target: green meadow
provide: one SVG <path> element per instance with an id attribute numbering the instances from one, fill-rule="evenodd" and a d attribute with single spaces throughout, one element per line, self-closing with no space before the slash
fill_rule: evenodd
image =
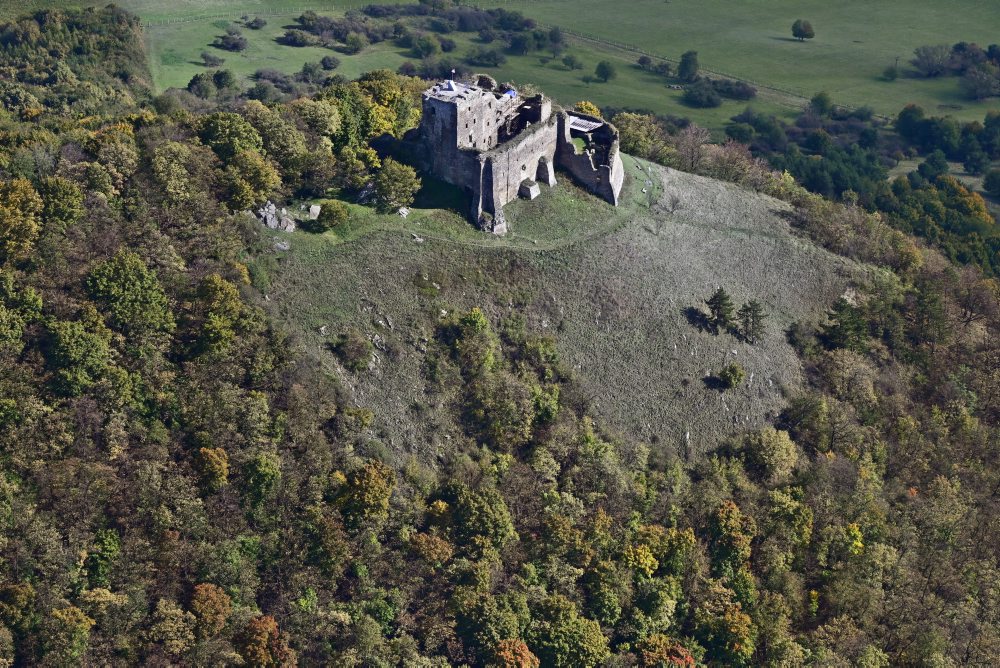
<path id="1" fill-rule="evenodd" d="M 983 46 L 1000 41 L 1000 9 L 995 0 L 770 0 L 629 0 L 620 3 L 601 0 L 533 0 L 526 2 L 484 0 L 476 5 L 517 9 L 543 23 L 630 45 L 677 60 L 686 50 L 697 50 L 702 66 L 732 76 L 781 88 L 805 97 L 825 89 L 840 104 L 872 107 L 880 114 L 893 115 L 910 101 L 919 104 L 932 113 L 950 114 L 963 119 L 981 118 L 987 110 L 1000 106 L 996 99 L 978 103 L 967 100 L 960 92 L 958 78 L 920 79 L 905 75 L 914 49 L 922 45 L 976 42 Z M 791 25 L 798 17 L 811 21 L 817 37 L 803 43 L 791 37 Z M 884 81 L 881 73 L 897 59 L 905 74 L 893 82 Z"/>
<path id="2" fill-rule="evenodd" d="M 697 50 L 703 69 L 759 84 L 759 97 L 751 103 L 758 110 L 789 118 L 816 92 L 827 91 L 839 105 L 870 106 L 878 113 L 892 117 L 907 103 L 915 102 L 933 114 L 949 114 L 964 120 L 982 118 L 988 110 L 999 106 L 996 99 L 973 103 L 962 95 L 957 78 L 921 79 L 911 75 L 908 62 L 915 46 L 973 41 L 983 45 L 1000 41 L 1000 14 L 993 0 L 844 0 L 835 4 L 824 0 L 630 0 L 613 4 L 603 0 L 475 0 L 479 6 L 518 10 L 547 26 L 556 25 L 595 39 L 570 38 L 570 51 L 583 61 L 584 69 L 571 71 L 544 53 L 509 57 L 501 68 L 479 68 L 500 79 L 538 85 L 560 103 L 571 104 L 584 98 L 602 106 L 636 108 L 688 117 L 717 131 L 747 103 L 727 101 L 716 109 L 693 109 L 681 103 L 681 91 L 668 89 L 663 79 L 632 66 L 640 50 L 675 60 L 686 50 Z M 292 72 L 333 52 L 319 47 L 285 47 L 275 40 L 307 7 L 333 16 L 368 3 L 358 0 L 120 0 L 120 4 L 147 21 L 147 43 L 152 77 L 158 90 L 185 86 L 193 75 L 204 70 L 199 55 L 206 50 L 225 58 L 225 67 L 244 79 L 262 67 Z M 405 50 L 384 42 L 355 55 L 336 54 L 342 63 L 338 72 L 349 78 L 379 67 L 394 69 L 412 56 Z M 242 16 L 264 16 L 269 24 L 259 31 L 243 30 L 251 45 L 242 53 L 228 53 L 210 46 L 214 38 Z M 40 8 L 102 4 L 104 0 L 29 0 L 0 7 L 0 17 Z M 812 21 L 816 38 L 802 43 L 790 37 L 790 25 L 797 17 Z M 594 66 L 602 59 L 617 65 L 618 77 L 607 83 L 592 81 Z M 475 35 L 453 33 L 459 57 L 470 49 Z M 882 71 L 898 61 L 903 73 L 895 82 L 883 80 Z"/>

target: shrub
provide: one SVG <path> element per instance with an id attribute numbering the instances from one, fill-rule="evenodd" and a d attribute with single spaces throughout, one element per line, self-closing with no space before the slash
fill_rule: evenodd
<path id="1" fill-rule="evenodd" d="M 367 368 L 372 357 L 373 349 L 373 344 L 356 329 L 351 329 L 339 336 L 337 341 L 332 348 L 345 367 L 354 372 L 360 372 Z"/>
<path id="2" fill-rule="evenodd" d="M 484 47 L 476 47 L 467 55 L 466 60 L 469 64 L 484 67 L 498 67 L 502 65 L 506 62 L 506 56 L 498 49 L 492 49 Z"/>
<path id="3" fill-rule="evenodd" d="M 757 89 L 751 85 L 745 82 L 727 79 L 711 80 L 711 83 L 717 93 L 724 97 L 737 100 L 749 100 L 755 97 L 757 93 Z"/>
<path id="4" fill-rule="evenodd" d="M 315 45 L 319 42 L 315 37 L 304 31 L 295 29 L 289 29 L 278 39 L 279 43 L 287 46 L 302 47 Z"/>
<path id="5" fill-rule="evenodd" d="M 726 127 L 726 135 L 735 141 L 748 144 L 752 141 L 755 133 L 754 127 L 746 123 L 735 123 Z"/>
<path id="6" fill-rule="evenodd" d="M 238 30 L 229 29 L 226 34 L 216 38 L 214 45 L 227 51 L 238 52 L 245 50 L 248 46 L 248 41 Z"/>
<path id="7" fill-rule="evenodd" d="M 435 36 L 425 34 L 414 40 L 412 48 L 413 56 L 421 59 L 428 58 L 437 55 L 441 50 L 441 44 Z"/>
<path id="8" fill-rule="evenodd" d="M 722 103 L 722 99 L 710 81 L 706 79 L 700 79 L 686 88 L 683 97 L 684 102 L 692 107 L 703 108 L 719 107 Z"/>
<path id="9" fill-rule="evenodd" d="M 249 28 L 254 30 L 258 30 L 266 26 L 267 24 L 266 20 L 259 16 L 244 24 Z"/>
<path id="10" fill-rule="evenodd" d="M 361 33 L 355 32 L 348 34 L 344 42 L 344 51 L 349 54 L 356 54 L 363 50 L 369 43 L 367 38 Z"/>
<path id="11" fill-rule="evenodd" d="M 349 218 L 349 211 L 347 206 L 343 202 L 336 200 L 325 200 L 320 203 L 321 209 L 320 213 L 315 221 L 310 221 L 310 227 L 316 231 L 323 232 L 331 230 L 345 223 Z"/>
<path id="12" fill-rule="evenodd" d="M 1000 169 L 993 169 L 987 173 L 984 179 L 983 186 L 986 192 L 995 197 L 1000 197 Z"/>
<path id="13" fill-rule="evenodd" d="M 206 72 L 195 74 L 187 85 L 187 90 L 192 94 L 202 99 L 207 99 L 215 95 L 217 91 L 212 75 Z"/>
<path id="14" fill-rule="evenodd" d="M 721 384 L 724 389 L 731 389 L 736 387 L 742 383 L 746 376 L 746 373 L 743 367 L 737 363 L 734 362 L 727 365 L 719 372 L 718 377 Z"/>
<path id="15" fill-rule="evenodd" d="M 583 100 L 576 103 L 574 108 L 578 112 L 599 118 L 603 117 L 600 110 L 594 103 L 586 100 Z"/>
<path id="16" fill-rule="evenodd" d="M 208 67 L 217 67 L 222 65 L 225 61 L 225 59 L 213 54 L 206 52 L 202 52 L 201 57 L 205 66 Z"/>
<path id="17" fill-rule="evenodd" d="M 328 55 L 323 57 L 320 62 L 321 67 L 325 70 L 329 71 L 334 70 L 340 65 L 340 61 L 337 57 L 332 55 Z"/>

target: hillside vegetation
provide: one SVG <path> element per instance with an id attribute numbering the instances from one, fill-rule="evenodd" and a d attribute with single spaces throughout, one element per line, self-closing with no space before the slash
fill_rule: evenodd
<path id="1" fill-rule="evenodd" d="M 729 433 L 759 427 L 778 413 L 789 395 L 802 390 L 800 365 L 783 332 L 794 322 L 822 319 L 824 305 L 831 303 L 866 271 L 794 237 L 787 220 L 789 205 L 719 182 L 629 159 L 623 203 L 617 210 L 569 185 L 569 177 L 536 201 L 515 203 L 506 210 L 513 229 L 507 239 L 470 242 L 452 232 L 468 225 L 454 213 L 449 224 L 430 229 L 419 220 L 400 229 L 337 244 L 337 236 L 317 240 L 306 232 L 293 235 L 291 253 L 278 255 L 265 306 L 301 335 L 306 348 L 327 369 L 339 366 L 331 344 L 343 333 L 354 329 L 369 339 L 377 335 L 386 348 L 371 371 L 351 379 L 354 402 L 379 406 L 372 428 L 392 446 L 427 455 L 448 447 L 445 438 L 461 438 L 461 433 L 439 427 L 448 416 L 430 409 L 450 403 L 428 399 L 423 350 L 444 313 L 480 306 L 497 322 L 517 322 L 528 331 L 554 336 L 562 361 L 595 416 L 630 439 L 659 441 L 655 450 L 678 455 L 702 453 Z M 757 346 L 730 336 L 716 336 L 690 320 L 689 310 L 703 308 L 706 297 L 723 285 L 738 304 L 756 298 L 771 315 L 765 336 Z M 711 387 L 710 376 L 729 361 L 740 361 L 751 378 L 737 390 L 724 394 Z"/>
<path id="2" fill-rule="evenodd" d="M 387 151 L 419 121 L 423 80 L 380 69 L 352 79 L 315 76 L 247 88 L 224 70 L 197 79 L 191 90 L 152 95 L 136 17 L 108 8 L 42 13 L 0 27 L 0 666 L 470 666 L 484 668 L 711 666 L 987 666 L 1000 654 L 1000 544 L 1000 460 L 1000 287 L 973 264 L 960 266 L 909 237 L 859 198 L 823 199 L 755 157 L 742 144 L 710 145 L 699 127 L 669 128 L 648 115 L 616 115 L 630 171 L 622 207 L 614 210 L 564 183 L 535 200 L 510 206 L 511 237 L 487 239 L 462 220 L 462 196 L 392 158 Z M 286 208 L 308 232 L 271 232 L 251 212 L 269 202 L 283 227 Z M 953 199 L 923 212 L 933 222 L 980 200 L 952 185 Z M 315 221 L 300 213 L 313 201 L 323 206 Z M 645 157 L 685 168 L 690 174 L 648 164 Z M 926 183 L 949 184 L 925 167 Z"/>

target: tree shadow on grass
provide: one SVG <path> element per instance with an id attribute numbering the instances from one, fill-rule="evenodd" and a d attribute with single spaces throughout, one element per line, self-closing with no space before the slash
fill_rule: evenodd
<path id="1" fill-rule="evenodd" d="M 690 325 L 702 332 L 714 332 L 707 315 L 696 307 L 689 306 L 682 309 L 682 313 L 685 317 Z"/>
<path id="2" fill-rule="evenodd" d="M 727 389 L 727 385 L 718 377 L 714 375 L 711 375 L 703 378 L 703 382 L 707 389 L 723 392 Z"/>
<path id="3" fill-rule="evenodd" d="M 416 193 L 413 205 L 418 208 L 431 209 L 444 209 L 451 210 L 463 215 L 471 208 L 471 195 L 463 189 L 425 175 L 421 175 L 422 183 L 420 190 Z"/>

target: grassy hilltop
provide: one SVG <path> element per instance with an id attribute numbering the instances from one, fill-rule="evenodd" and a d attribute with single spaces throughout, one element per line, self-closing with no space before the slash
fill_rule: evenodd
<path id="1" fill-rule="evenodd" d="M 333 371 L 338 363 L 328 347 L 338 334 L 353 328 L 368 336 L 380 335 L 386 347 L 373 371 L 351 378 L 353 397 L 359 404 L 379 406 L 375 429 L 395 448 L 433 454 L 462 432 L 442 430 L 440 408 L 449 402 L 427 396 L 423 342 L 432 336 L 444 313 L 489 304 L 492 314 L 501 318 L 523 311 L 528 331 L 556 335 L 564 361 L 579 382 L 585 399 L 605 422 L 633 439 L 659 438 L 667 452 L 702 451 L 726 432 L 759 426 L 775 414 L 785 401 L 784 390 L 797 391 L 802 381 L 797 358 L 782 332 L 793 322 L 823 317 L 818 305 L 833 302 L 862 269 L 794 237 L 782 217 L 786 204 L 723 183 L 629 159 L 621 207 L 616 209 L 578 190 L 560 173 L 560 185 L 531 202 L 514 202 L 506 208 L 512 231 L 503 239 L 478 234 L 456 213 L 418 209 L 405 221 L 395 215 L 368 221 L 365 233 L 349 233 L 346 241 L 334 235 L 293 234 L 290 252 L 265 260 L 253 270 L 259 280 L 265 270 L 269 309 L 303 340 L 304 346 L 322 368 Z M 686 308 L 699 306 L 721 284 L 737 303 L 757 298 L 771 315 L 764 342 L 754 346 L 699 330 L 683 315 Z M 706 384 L 706 378 L 731 360 L 744 365 L 750 382 L 724 394 Z M 672 215 L 665 208 L 672 195 L 680 198 L 680 208 Z"/>

